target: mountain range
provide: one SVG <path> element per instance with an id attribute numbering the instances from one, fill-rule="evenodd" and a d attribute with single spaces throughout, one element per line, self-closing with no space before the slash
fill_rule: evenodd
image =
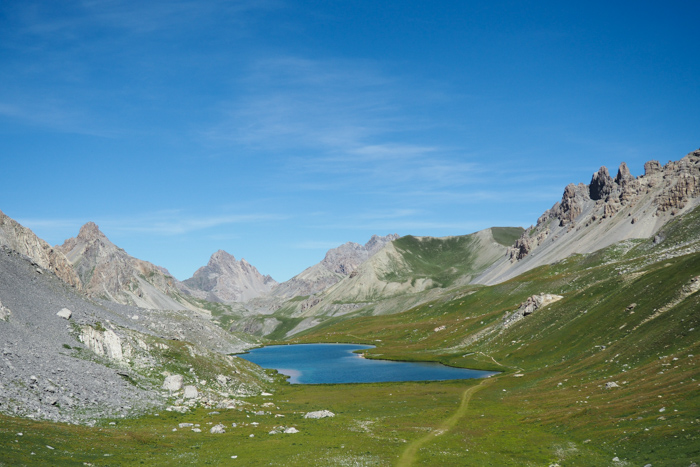
<path id="1" fill-rule="evenodd" d="M 695 333 L 700 286 L 700 149 L 662 166 L 657 160 L 645 163 L 644 174 L 634 178 L 623 162 L 613 178 L 604 166 L 593 175 L 589 184 L 568 184 L 561 198 L 530 227 L 494 227 L 466 235 L 440 238 L 390 235 L 373 237 L 364 245 L 350 242 L 328 251 L 323 260 L 280 285 L 245 261 L 219 249 L 189 280 L 178 281 L 164 268 L 132 257 L 109 240 L 92 221 L 83 226 L 77 236 L 54 248 L 0 211 L 0 413 L 11 416 L 92 425 L 106 418 L 138 416 L 155 409 L 185 414 L 193 408 L 241 408 L 237 398 L 271 393 L 278 383 L 265 371 L 230 355 L 270 340 L 287 342 L 359 340 L 385 346 L 371 351 L 382 358 L 436 360 L 459 366 L 487 367 L 505 372 L 503 391 L 520 391 L 519 410 L 534 401 L 542 415 L 536 420 L 552 435 L 564 424 L 573 435 L 604 441 L 605 437 L 580 426 L 604 425 L 607 435 L 620 439 L 615 449 L 624 450 L 632 425 L 641 419 L 647 428 L 673 415 L 656 408 L 657 396 L 682 413 L 663 431 L 648 433 L 634 424 L 635 450 L 672 445 L 695 423 L 681 402 L 696 399 Z M 614 420 L 582 408 L 585 392 L 591 401 L 604 401 Z M 680 368 L 672 377 L 673 393 L 660 392 L 667 372 Z M 564 396 L 567 406 L 558 406 L 556 389 L 570 386 L 576 382 Z"/>

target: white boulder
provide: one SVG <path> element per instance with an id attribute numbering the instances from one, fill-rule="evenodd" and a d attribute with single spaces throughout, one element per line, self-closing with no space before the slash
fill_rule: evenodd
<path id="1" fill-rule="evenodd" d="M 186 399 L 196 399 L 199 395 L 198 391 L 196 387 L 192 385 L 189 385 L 184 387 L 184 393 L 183 397 Z"/>
<path id="2" fill-rule="evenodd" d="M 181 375 L 170 375 L 165 378 L 162 388 L 169 391 L 178 391 L 183 388 L 184 377 Z"/>
<path id="3" fill-rule="evenodd" d="M 71 318 L 72 314 L 71 310 L 67 309 L 68 308 L 63 308 L 57 313 L 57 317 L 58 316 L 67 320 L 68 320 Z"/>
<path id="4" fill-rule="evenodd" d="M 335 415 L 334 413 L 327 410 L 323 410 L 319 411 L 315 411 L 304 414 L 304 418 L 311 419 L 320 419 L 328 417 L 334 417 Z"/>
<path id="5" fill-rule="evenodd" d="M 217 424 L 210 429 L 210 433 L 215 434 L 222 434 L 226 432 L 225 427 L 223 424 Z"/>

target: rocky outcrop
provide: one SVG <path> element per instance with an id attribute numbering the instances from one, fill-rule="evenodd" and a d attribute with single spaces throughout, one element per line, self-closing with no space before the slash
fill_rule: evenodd
<path id="1" fill-rule="evenodd" d="M 81 282 L 77 274 L 73 269 L 71 264 L 61 252 L 53 248 L 47 243 L 39 238 L 29 229 L 10 218 L 0 211 L 0 244 L 4 245 L 28 257 L 40 268 L 53 272 L 58 277 L 68 284 L 79 289 L 81 288 Z"/>
<path id="2" fill-rule="evenodd" d="M 225 303 L 243 302 L 267 293 L 278 283 L 268 275 L 264 276 L 244 259 L 237 261 L 234 256 L 221 249 L 212 255 L 207 265 L 197 270 L 191 278 L 186 280 L 182 283 L 189 288 L 189 292 L 198 297 L 206 300 Z"/>
<path id="3" fill-rule="evenodd" d="M 614 181 L 609 174 L 607 167 L 601 167 L 598 172 L 594 174 L 589 185 L 589 195 L 592 200 L 597 200 L 604 199 L 611 194 L 615 186 Z"/>
<path id="4" fill-rule="evenodd" d="M 565 189 L 562 199 L 558 206 L 553 207 L 555 214 L 560 220 L 560 225 L 562 226 L 573 223 L 578 216 L 582 213 L 584 202 L 590 199 L 589 193 L 584 184 L 577 185 L 573 184 L 569 184 Z"/>
<path id="5" fill-rule="evenodd" d="M 661 164 L 657 161 L 655 160 L 651 160 L 653 161 L 649 161 L 644 164 L 645 176 L 648 176 L 661 172 L 662 168 Z"/>
<path id="6" fill-rule="evenodd" d="M 520 305 L 518 309 L 505 317 L 503 321 L 503 327 L 507 328 L 529 315 L 542 308 L 563 298 L 561 295 L 549 294 L 541 294 L 539 295 L 533 295 Z"/>
<path id="7" fill-rule="evenodd" d="M 81 326 L 81 331 L 78 339 L 89 349 L 96 354 L 107 358 L 116 362 L 121 363 L 131 356 L 131 348 L 128 344 L 122 345 L 122 340 L 115 332 L 110 329 L 105 329 L 99 330 L 89 325 Z"/>
<path id="8" fill-rule="evenodd" d="M 549 228 L 538 232 L 531 228 L 530 233 L 526 233 L 515 241 L 514 245 L 508 248 L 507 255 L 511 262 L 514 262 L 524 258 L 535 248 L 547 238 L 550 232 Z"/>
<path id="9" fill-rule="evenodd" d="M 657 212 L 670 212 L 674 214 L 683 209 L 690 199 L 700 196 L 700 175 L 697 170 L 693 171 L 688 161 L 680 161 L 685 163 L 677 165 L 677 169 L 679 172 L 676 178 L 675 183 L 671 184 L 656 197 Z"/>

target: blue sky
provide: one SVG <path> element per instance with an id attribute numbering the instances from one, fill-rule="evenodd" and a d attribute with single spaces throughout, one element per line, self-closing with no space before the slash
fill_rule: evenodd
<path id="1" fill-rule="evenodd" d="M 190 0 L 152 1 L 89 0 L 85 1 L 24 1 L 0 2 L 0 210 L 29 227 L 51 244 L 60 244 L 88 221 L 95 221 L 112 241 L 134 256 L 168 268 L 179 279 L 187 278 L 221 248 L 282 282 L 322 259 L 326 250 L 350 240 L 364 244 L 372 234 L 461 235 L 492 226 L 530 225 L 560 198 L 566 183 L 589 183 L 592 173 L 605 164 L 614 173 L 622 160 L 639 176 L 646 160 L 674 161 L 700 146 L 700 41 L 697 34 L 698 1 L 641 2 L 401 1 Z"/>

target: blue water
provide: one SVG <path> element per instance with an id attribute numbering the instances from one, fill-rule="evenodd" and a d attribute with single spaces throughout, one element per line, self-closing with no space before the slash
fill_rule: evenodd
<path id="1" fill-rule="evenodd" d="M 496 374 L 492 372 L 449 367 L 436 363 L 420 363 L 365 359 L 353 351 L 371 348 L 373 346 L 350 344 L 299 344 L 262 347 L 238 356 L 265 368 L 274 369 L 283 374 L 289 376 L 289 382 L 293 384 L 332 384 L 411 381 L 430 381 L 481 378 Z"/>

